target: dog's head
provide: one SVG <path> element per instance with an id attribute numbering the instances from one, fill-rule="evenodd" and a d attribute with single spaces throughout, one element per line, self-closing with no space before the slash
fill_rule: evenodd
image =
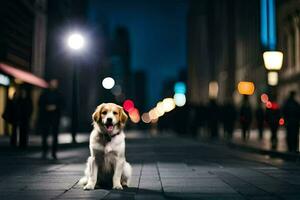
<path id="1" fill-rule="evenodd" d="M 92 116 L 93 121 L 95 126 L 99 126 L 99 127 L 102 133 L 103 132 L 110 134 L 108 135 L 113 135 L 119 132 L 124 128 L 128 117 L 127 116 L 122 107 L 113 103 L 101 103 L 96 109 Z"/>

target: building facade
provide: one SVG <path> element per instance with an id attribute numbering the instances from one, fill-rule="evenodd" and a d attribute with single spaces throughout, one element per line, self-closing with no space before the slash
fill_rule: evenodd
<path id="1" fill-rule="evenodd" d="M 291 90 L 298 92 L 298 97 L 299 99 L 300 87 L 299 88 L 300 81 L 300 1 L 294 0 L 281 0 L 277 2 L 277 11 L 278 33 L 278 49 L 282 51 L 284 55 L 284 60 L 282 68 L 280 72 L 280 76 L 278 91 L 278 96 L 279 102 L 283 102 L 288 95 Z"/>
<path id="2" fill-rule="evenodd" d="M 23 83 L 28 83 L 28 80 L 23 80 L 21 74 L 26 73 L 31 77 L 43 77 L 44 73 L 45 55 L 45 44 L 47 16 L 46 9 L 47 11 L 47 0 L 30 0 L 26 1 L 13 0 L 9 1 L 2 1 L 0 4 L 0 63 L 6 66 L 0 69 L 2 80 L 8 79 L 7 84 L 0 85 L 0 113 L 3 114 L 7 99 L 12 97 L 18 84 Z M 35 116 L 37 108 L 37 103 L 38 89 L 31 87 L 30 91 L 33 101 L 33 112 Z M 8 130 L 2 118 L 0 120 L 0 135 L 6 134 Z M 14 73 L 9 73 L 16 70 L 20 76 L 16 77 Z M 31 81 L 30 86 L 35 85 L 35 83 Z"/>
<path id="3" fill-rule="evenodd" d="M 233 98 L 236 102 L 240 102 L 241 96 L 237 94 L 236 88 L 239 81 L 255 81 L 257 94 L 266 90 L 266 74 L 262 60 L 262 49 L 260 41 L 260 0 L 255 0 L 251 1 L 233 0 L 224 1 L 220 0 L 211 0 L 197 1 L 195 0 L 190 2 L 190 9 L 188 15 L 188 97 L 188 101 L 192 104 L 197 104 L 206 103 L 209 99 L 209 84 L 212 82 L 217 83 L 217 92 L 218 90 L 217 100 L 222 103 Z M 252 101 L 256 101 L 254 96 Z"/>

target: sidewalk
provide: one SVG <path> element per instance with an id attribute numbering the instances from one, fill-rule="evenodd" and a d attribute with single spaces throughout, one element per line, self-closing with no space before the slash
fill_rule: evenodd
<path id="1" fill-rule="evenodd" d="M 195 199 L 211 200 L 215 199 L 230 200 L 287 199 L 300 199 L 300 167 L 294 163 L 282 161 L 278 163 L 278 159 L 266 158 L 264 156 L 231 150 L 224 145 L 212 145 L 208 143 L 202 144 L 195 140 L 170 135 L 164 136 L 150 137 L 147 132 L 136 133 L 128 131 L 126 143 L 126 157 L 133 167 L 133 174 L 130 187 L 121 191 L 111 190 L 111 188 L 100 188 L 90 191 L 85 191 L 76 184 L 82 176 L 86 160 L 89 155 L 88 145 L 82 145 L 78 148 L 62 149 L 58 154 L 59 161 L 41 160 L 37 152 L 32 152 L 22 156 L 17 153 L 0 152 L 0 199 L 11 200 L 22 199 L 107 199 L 112 200 L 119 199 L 142 200 Z"/>
<path id="2" fill-rule="evenodd" d="M 271 139 L 271 134 L 270 130 L 266 129 L 264 132 L 263 139 L 261 140 L 259 139 L 259 135 L 257 130 L 251 130 L 249 140 L 245 141 L 242 138 L 242 133 L 240 129 L 239 129 L 234 132 L 233 138 L 230 144 L 231 147 L 236 147 L 241 149 L 258 153 L 267 154 L 271 155 L 272 156 L 277 156 L 284 159 L 299 160 L 300 158 L 300 154 L 288 152 L 287 146 L 285 138 L 286 134 L 284 129 L 280 129 L 278 132 L 277 136 L 278 140 L 277 148 L 276 149 L 272 149 Z"/>
<path id="3" fill-rule="evenodd" d="M 40 148 L 42 143 L 42 139 L 41 135 L 36 135 L 30 134 L 28 140 L 28 149 L 31 149 Z M 59 133 L 58 141 L 59 145 L 63 145 L 63 146 L 72 144 L 72 138 L 71 133 Z M 77 133 L 76 138 L 77 143 L 88 143 L 89 139 L 89 133 Z M 10 147 L 10 138 L 7 136 L 1 136 L 0 139 L 0 148 L 5 148 Z M 51 144 L 52 138 L 49 134 L 48 141 L 48 143 Z"/>

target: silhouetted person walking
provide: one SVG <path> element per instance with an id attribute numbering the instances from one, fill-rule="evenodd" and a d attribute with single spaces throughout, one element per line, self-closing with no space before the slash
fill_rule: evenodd
<path id="1" fill-rule="evenodd" d="M 234 129 L 235 121 L 237 116 L 237 112 L 235 107 L 232 101 L 233 100 L 228 100 L 224 105 L 222 111 L 222 115 L 225 137 L 227 140 L 231 140 L 232 138 L 233 133 Z"/>
<path id="2" fill-rule="evenodd" d="M 11 124 L 12 124 L 12 134 L 10 138 L 10 142 L 11 146 L 18 146 L 23 149 L 27 147 L 28 145 L 28 139 L 29 125 L 30 119 L 32 112 L 32 102 L 31 97 L 29 93 L 23 85 L 22 85 L 17 88 L 17 89 L 12 99 L 13 100 L 8 100 L 3 116 L 6 121 Z M 19 143 L 18 140 L 18 135 L 19 137 Z"/>
<path id="3" fill-rule="evenodd" d="M 286 134 L 286 139 L 288 147 L 289 152 L 297 152 L 299 147 L 299 126 L 300 108 L 299 104 L 295 99 L 296 92 L 292 91 L 289 96 L 287 100 L 285 102 L 283 106 L 283 111 L 286 128 L 287 136 Z"/>
<path id="4" fill-rule="evenodd" d="M 220 117 L 219 115 L 220 115 L 219 107 L 216 102 L 216 101 L 217 100 L 211 99 L 208 105 L 207 110 L 208 123 L 208 127 L 210 131 L 210 137 L 213 139 L 217 139 L 218 135 L 219 127 L 218 125 Z"/>
<path id="5" fill-rule="evenodd" d="M 28 145 L 28 141 L 29 125 L 33 107 L 32 102 L 31 96 L 28 90 L 24 88 L 21 88 L 21 92 L 20 97 L 18 100 L 19 114 L 20 120 L 19 118 L 20 136 L 20 142 L 19 144 L 20 148 L 26 148 Z"/>
<path id="6" fill-rule="evenodd" d="M 249 139 L 250 135 L 250 128 L 252 120 L 252 112 L 248 97 L 249 96 L 244 96 L 242 103 L 242 105 L 240 109 L 239 118 L 240 116 L 240 122 L 242 130 L 242 136 L 244 141 L 248 139 Z"/>
<path id="7" fill-rule="evenodd" d="M 265 117 L 265 112 L 261 105 L 260 100 L 259 98 L 257 107 L 255 111 L 255 113 L 256 123 L 259 135 L 259 139 L 262 140 L 263 138 L 264 127 Z"/>
<path id="8" fill-rule="evenodd" d="M 266 120 L 269 126 L 271 133 L 271 139 L 272 149 L 276 149 L 278 141 L 277 137 L 277 133 L 279 126 L 279 122 L 281 115 L 281 113 L 278 104 L 274 102 L 272 102 L 272 106 L 266 110 Z"/>
<path id="9" fill-rule="evenodd" d="M 43 158 L 46 158 L 48 150 L 48 145 L 47 140 L 49 133 L 52 135 L 52 155 L 53 159 L 57 159 L 56 152 L 57 152 L 58 134 L 59 123 L 61 114 L 62 100 L 61 96 L 57 89 L 58 87 L 58 80 L 54 79 L 52 79 L 49 83 L 49 89 L 46 90 L 40 97 L 39 105 L 40 109 L 40 123 L 42 123 L 42 144 Z"/>

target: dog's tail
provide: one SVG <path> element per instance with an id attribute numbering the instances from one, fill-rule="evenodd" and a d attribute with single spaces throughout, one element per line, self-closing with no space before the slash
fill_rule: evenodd
<path id="1" fill-rule="evenodd" d="M 89 179 L 85 176 L 83 177 L 79 180 L 78 185 L 83 186 L 85 186 L 87 184 L 88 180 Z"/>

